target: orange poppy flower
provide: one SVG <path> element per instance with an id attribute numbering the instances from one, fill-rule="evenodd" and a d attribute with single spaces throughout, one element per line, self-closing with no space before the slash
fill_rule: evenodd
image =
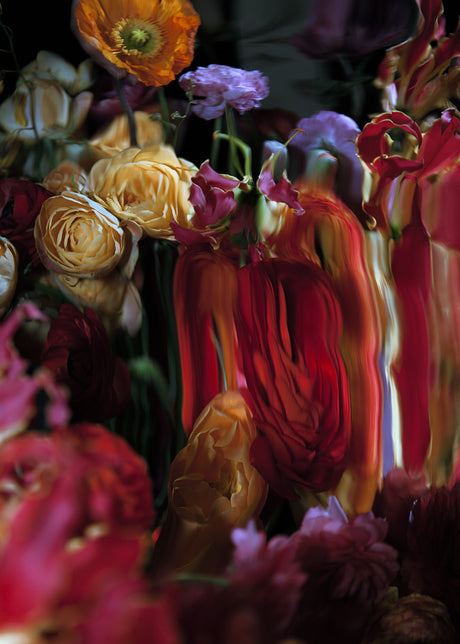
<path id="1" fill-rule="evenodd" d="M 129 73 L 134 75 L 143 83 L 150 86 L 163 86 L 174 80 L 175 76 L 192 62 L 194 51 L 194 39 L 200 22 L 200 18 L 188 0 L 122 0 L 115 2 L 111 0 L 79 0 L 75 8 L 76 27 L 90 53 L 99 53 L 113 67 L 117 68 L 119 75 Z"/>

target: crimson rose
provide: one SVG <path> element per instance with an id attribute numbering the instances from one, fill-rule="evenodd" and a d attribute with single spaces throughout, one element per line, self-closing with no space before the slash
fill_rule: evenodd
<path id="1" fill-rule="evenodd" d="M 42 352 L 42 366 L 54 372 L 57 382 L 67 387 L 70 392 L 70 403 L 73 413 L 73 420 L 84 420 L 100 422 L 118 415 L 130 401 L 130 379 L 128 369 L 124 361 L 118 357 L 112 359 L 109 340 L 102 322 L 91 308 L 85 308 L 84 315 L 72 304 L 66 303 L 61 306 L 57 317 L 51 324 Z"/>
<path id="2" fill-rule="evenodd" d="M 5 237 L 15 245 L 20 258 L 38 265 L 40 264 L 35 246 L 34 233 L 34 223 L 44 201 L 54 194 L 31 180 L 11 178 L 0 179 L 0 235 Z"/>

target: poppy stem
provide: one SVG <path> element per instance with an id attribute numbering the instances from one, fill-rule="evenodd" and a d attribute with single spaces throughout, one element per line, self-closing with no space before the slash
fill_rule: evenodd
<path id="1" fill-rule="evenodd" d="M 130 137 L 130 143 L 132 147 L 137 147 L 138 145 L 136 132 L 136 128 L 133 110 L 127 99 L 126 93 L 121 78 L 117 78 L 115 79 L 117 95 L 124 112 L 127 117 L 129 129 Z"/>

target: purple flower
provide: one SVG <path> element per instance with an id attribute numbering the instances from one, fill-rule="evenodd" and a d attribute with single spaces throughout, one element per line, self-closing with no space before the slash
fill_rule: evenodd
<path id="1" fill-rule="evenodd" d="M 200 100 L 194 100 L 192 107 L 193 113 L 206 120 L 211 120 L 222 115 L 227 104 L 235 108 L 240 114 L 260 106 L 261 101 L 269 95 L 268 79 L 258 71 L 249 71 L 224 65 L 212 64 L 207 67 L 199 67 L 194 71 L 188 72 L 181 76 L 179 83 L 180 87 L 186 92 L 190 92 L 193 96 L 204 97 Z"/>
<path id="2" fill-rule="evenodd" d="M 289 153 L 292 158 L 292 167 L 291 172 L 293 181 L 299 177 L 302 173 L 308 177 L 315 174 L 315 162 L 322 151 L 327 153 L 336 159 L 334 189 L 337 196 L 360 218 L 361 212 L 363 170 L 357 152 L 355 141 L 361 131 L 356 122 L 348 116 L 332 111 L 321 111 L 311 117 L 301 119 L 294 130 L 290 133 L 291 141 L 288 146 Z"/>

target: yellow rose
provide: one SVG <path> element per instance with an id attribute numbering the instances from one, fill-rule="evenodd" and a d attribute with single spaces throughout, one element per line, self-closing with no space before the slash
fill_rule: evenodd
<path id="1" fill-rule="evenodd" d="M 267 484 L 250 462 L 249 455 L 251 445 L 257 434 L 250 412 L 241 395 L 236 392 L 225 392 L 216 396 L 206 407 L 196 421 L 186 447 L 178 453 L 170 468 L 168 479 L 168 498 L 169 504 L 166 521 L 160 533 L 154 553 L 156 571 L 161 573 L 182 570 L 212 574 L 218 573 L 225 567 L 231 547 L 230 534 L 233 527 L 245 525 L 249 519 L 258 517 L 266 500 Z"/>
<path id="2" fill-rule="evenodd" d="M 18 254 L 13 244 L 4 237 L 0 237 L 0 317 L 2 317 L 8 310 L 16 289 L 18 273 Z"/>
<path id="3" fill-rule="evenodd" d="M 197 169 L 192 163 L 177 157 L 172 147 L 168 145 L 157 144 L 139 148 L 130 148 L 120 152 L 110 159 L 101 159 L 94 164 L 89 175 L 89 187 L 91 195 L 117 216 L 122 219 L 135 221 L 142 229 L 145 235 L 157 238 L 168 238 L 173 236 L 170 224 L 173 221 L 186 228 L 188 219 L 193 215 L 193 208 L 189 200 L 191 180 Z"/>
<path id="4" fill-rule="evenodd" d="M 77 277 L 101 277 L 111 272 L 118 264 L 123 256 L 125 245 L 125 233 L 117 218 L 99 204 L 83 194 L 68 191 L 58 195 L 51 197 L 44 202 L 35 223 L 35 241 L 41 261 L 49 270 Z"/>
<path id="5" fill-rule="evenodd" d="M 99 155 L 103 157 L 112 157 L 119 152 L 131 146 L 129 129 L 127 116 L 123 114 L 115 117 L 111 123 L 99 133 L 92 137 L 89 142 Z M 142 111 L 135 111 L 134 116 L 138 146 L 142 148 L 148 145 L 162 144 L 163 140 L 163 128 L 159 121 L 153 120 L 150 115 Z"/>

